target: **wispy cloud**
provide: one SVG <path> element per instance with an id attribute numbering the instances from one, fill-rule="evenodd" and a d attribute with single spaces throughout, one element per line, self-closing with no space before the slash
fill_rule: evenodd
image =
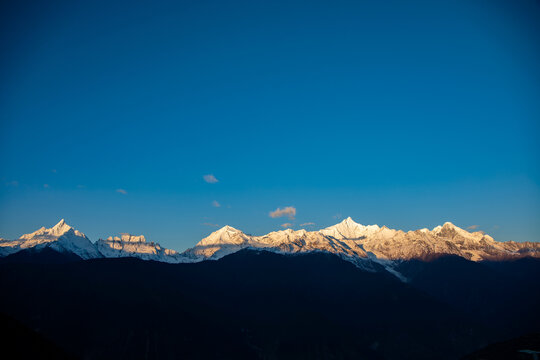
<path id="1" fill-rule="evenodd" d="M 272 218 L 277 218 L 281 217 L 286 216 L 291 220 L 294 220 L 296 215 L 296 208 L 291 206 L 287 206 L 282 209 L 278 208 L 274 211 L 270 212 L 269 215 Z"/>
<path id="2" fill-rule="evenodd" d="M 211 223 L 207 222 L 204 222 L 206 223 L 202 223 L 202 225 L 213 227 L 217 227 L 220 225 Z"/>
<path id="3" fill-rule="evenodd" d="M 19 185 L 19 182 L 15 180 L 11 181 L 9 181 L 5 183 L 7 186 L 11 186 L 16 187 Z"/>
<path id="4" fill-rule="evenodd" d="M 289 228 L 293 226 L 293 224 L 291 223 L 286 223 L 279 225 L 284 228 Z"/>
<path id="5" fill-rule="evenodd" d="M 45 188 L 49 188 L 50 187 L 49 184 L 43 184 L 44 189 Z"/>
<path id="6" fill-rule="evenodd" d="M 57 170 L 56 169 L 52 169 L 51 172 L 53 173 L 57 173 Z"/>
<path id="7" fill-rule="evenodd" d="M 467 229 L 470 230 L 477 230 L 475 229 L 479 228 L 480 225 L 470 225 L 472 226 L 468 226 Z"/>
<path id="8" fill-rule="evenodd" d="M 216 200 L 215 199 L 212 203 L 212 206 L 217 207 L 221 207 L 221 204 Z"/>
<path id="9" fill-rule="evenodd" d="M 84 185 L 77 185 L 77 188 L 82 189 L 86 188 L 86 186 Z"/>
<path id="10" fill-rule="evenodd" d="M 218 179 L 212 174 L 208 174 L 203 176 L 204 181 L 208 183 L 217 183 L 218 181 Z"/>
<path id="11" fill-rule="evenodd" d="M 342 218 L 342 214 L 340 213 L 336 214 L 332 216 L 334 219 L 340 219 Z"/>
<path id="12" fill-rule="evenodd" d="M 313 226 L 316 224 L 313 222 L 307 222 L 305 223 L 299 225 L 301 226 Z"/>
<path id="13" fill-rule="evenodd" d="M 127 191 L 123 189 L 118 189 L 115 191 L 121 194 L 126 195 L 127 193 Z"/>

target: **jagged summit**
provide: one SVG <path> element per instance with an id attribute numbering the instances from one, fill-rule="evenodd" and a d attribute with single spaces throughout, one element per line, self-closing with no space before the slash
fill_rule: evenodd
<path id="1" fill-rule="evenodd" d="M 241 231 L 231 226 L 227 225 L 223 227 L 212 233 L 207 237 L 201 240 L 196 246 L 204 246 L 217 245 L 232 244 L 239 245 L 244 243 L 249 237 Z"/>
<path id="2" fill-rule="evenodd" d="M 110 241 L 120 241 L 134 243 L 142 243 L 146 242 L 146 239 L 144 235 L 135 236 L 128 233 L 122 233 L 120 234 L 121 236 L 120 237 L 116 236 L 110 236 L 105 240 Z"/>
<path id="3" fill-rule="evenodd" d="M 31 233 L 22 235 L 19 239 L 11 241 L 5 241 L 0 244 L 0 254 L 7 255 L 29 248 L 33 248 L 42 249 L 48 247 L 61 252 L 70 252 L 75 254 L 84 259 L 101 257 L 101 254 L 84 234 L 68 225 L 63 218 L 57 224 L 50 228 L 43 227 Z"/>
<path id="4" fill-rule="evenodd" d="M 96 247 L 103 256 L 108 258 L 135 257 L 145 260 L 150 260 L 173 263 L 184 262 L 184 258 L 174 250 L 163 248 L 159 243 L 149 242 L 148 243 L 144 235 L 137 236 L 126 233 L 122 233 L 121 236 L 110 236 L 106 239 L 99 239 L 95 244 Z"/>
<path id="5" fill-rule="evenodd" d="M 61 219 L 53 228 L 59 228 L 65 226 L 63 225 L 67 225 L 65 221 L 65 219 Z"/>
<path id="6" fill-rule="evenodd" d="M 523 243 L 509 242 L 498 242 L 481 231 L 469 232 L 447 221 L 431 230 L 425 228 L 406 232 L 376 225 L 363 225 L 355 222 L 350 216 L 337 224 L 317 231 L 285 229 L 258 236 L 249 235 L 231 226 L 227 225 L 215 231 L 192 247 L 180 255 L 175 251 L 161 247 L 158 243 L 150 242 L 142 235 L 137 236 L 125 233 L 99 240 L 94 244 L 82 233 L 68 225 L 63 218 L 51 228 L 43 227 L 32 233 L 23 235 L 18 240 L 0 240 L 0 256 L 5 256 L 24 249 L 49 247 L 55 250 L 72 252 L 84 259 L 99 257 L 136 257 L 144 259 L 175 263 L 201 261 L 207 259 L 217 259 L 245 248 L 261 249 L 288 254 L 321 251 L 335 254 L 354 263 L 358 266 L 369 268 L 369 263 L 374 261 L 383 264 L 390 272 L 389 264 L 394 260 L 427 259 L 443 255 L 455 255 L 474 261 L 516 258 L 527 256 L 540 257 L 540 243 L 530 242 Z"/>
<path id="7" fill-rule="evenodd" d="M 243 248 L 262 248 L 272 251 L 287 253 L 322 251 L 333 253 L 357 261 L 364 259 L 375 259 L 383 261 L 433 258 L 442 255 L 457 255 L 473 261 L 528 256 L 540 257 L 540 243 L 500 243 L 482 232 L 469 232 L 447 221 L 431 230 L 424 228 L 406 232 L 376 225 L 363 225 L 355 222 L 351 217 L 347 217 L 338 224 L 316 231 L 284 229 L 260 236 L 249 236 L 239 230 L 226 226 L 214 232 L 186 252 L 191 256 L 215 259 Z"/>
<path id="8" fill-rule="evenodd" d="M 60 235 L 65 233 L 74 228 L 71 227 L 71 226 L 66 223 L 64 219 L 61 219 L 55 226 L 51 228 L 51 233 L 53 234 Z"/>
<path id="9" fill-rule="evenodd" d="M 433 228 L 432 231 L 433 233 L 438 232 L 442 230 L 443 228 L 446 229 L 450 230 L 454 229 L 458 229 L 462 230 L 462 229 L 458 227 L 451 222 L 446 221 L 443 225 L 439 225 Z"/>
<path id="10" fill-rule="evenodd" d="M 41 228 L 32 233 L 22 235 L 19 239 L 27 240 L 39 237 L 44 238 L 50 238 L 52 239 L 57 238 L 71 231 L 75 235 L 81 237 L 86 237 L 83 233 L 76 230 L 72 227 L 66 223 L 64 219 L 61 219 L 57 224 L 50 228 L 41 227 Z"/>
<path id="11" fill-rule="evenodd" d="M 356 223 L 351 217 L 347 217 L 346 219 L 339 223 L 321 230 L 319 231 L 327 236 L 331 236 L 337 239 L 354 239 L 361 238 L 374 233 L 380 230 L 380 227 L 377 225 L 370 225 L 366 226 Z"/>

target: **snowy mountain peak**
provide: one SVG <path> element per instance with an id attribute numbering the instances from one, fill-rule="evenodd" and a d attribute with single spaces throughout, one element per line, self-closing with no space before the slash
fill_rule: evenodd
<path id="1" fill-rule="evenodd" d="M 231 226 L 227 225 L 212 233 L 207 237 L 201 240 L 196 246 L 205 246 L 223 244 L 234 244 L 236 245 L 244 243 L 249 237 L 241 231 Z"/>
<path id="2" fill-rule="evenodd" d="M 436 227 L 431 231 L 425 228 L 406 232 L 376 225 L 361 225 L 349 217 L 337 224 L 317 231 L 284 229 L 260 236 L 251 236 L 231 226 L 225 226 L 213 232 L 190 249 L 179 255 L 176 251 L 161 247 L 159 243 L 148 242 L 143 235 L 136 236 L 125 233 L 92 243 L 85 235 L 68 225 L 63 219 L 51 228 L 43 227 L 32 233 L 24 235 L 15 240 L 0 240 L 0 256 L 6 256 L 25 249 L 34 248 L 38 249 L 49 248 L 63 252 L 71 252 L 85 259 L 100 257 L 137 257 L 143 259 L 169 262 L 174 263 L 200 261 L 206 259 L 216 259 L 246 248 L 264 249 L 288 254 L 318 251 L 333 253 L 360 266 L 368 266 L 366 262 L 375 261 L 387 267 L 391 260 L 428 259 L 443 255 L 456 255 L 474 261 L 514 258 L 527 256 L 540 257 L 540 243 L 498 242 L 481 231 L 469 232 L 449 222 Z"/>
<path id="3" fill-rule="evenodd" d="M 347 217 L 346 219 L 341 222 L 337 224 L 321 230 L 320 231 L 323 235 L 331 236 L 337 239 L 356 239 L 361 238 L 374 233 L 380 230 L 379 225 L 370 225 L 366 226 L 356 223 L 351 217 Z"/>
<path id="4" fill-rule="evenodd" d="M 55 226 L 50 229 L 53 234 L 57 235 L 61 235 L 67 232 L 73 228 L 67 224 L 64 219 L 61 219 Z"/>
<path id="5" fill-rule="evenodd" d="M 457 226 L 450 222 L 445 222 L 442 226 L 438 226 L 433 229 L 432 233 L 435 235 L 444 237 L 449 238 L 453 238 L 458 235 L 462 236 L 467 237 L 471 236 L 472 234 L 465 230 Z"/>
<path id="6" fill-rule="evenodd" d="M 22 240 L 27 240 L 37 238 L 43 238 L 54 239 L 59 237 L 71 231 L 74 235 L 82 237 L 86 237 L 84 234 L 74 229 L 66 223 L 64 219 L 61 219 L 57 224 L 50 228 L 41 227 L 41 228 L 32 233 L 22 235 L 20 238 Z"/>
<path id="7" fill-rule="evenodd" d="M 101 254 L 108 258 L 133 257 L 139 258 L 145 260 L 151 260 L 172 263 L 176 263 L 183 262 L 185 259 L 174 250 L 163 248 L 159 243 L 151 242 L 147 242 L 144 235 L 137 236 L 126 233 L 122 233 L 121 236 L 109 236 L 106 240 L 100 239 L 94 244 Z"/>
<path id="8" fill-rule="evenodd" d="M 243 232 L 231 226 L 227 225 L 212 233 L 211 235 L 218 235 L 221 237 L 235 236 L 233 235 L 235 234 L 243 234 Z"/>
<path id="9" fill-rule="evenodd" d="M 464 229 L 462 229 L 452 223 L 447 221 L 442 225 L 443 226 L 439 225 L 433 228 L 432 232 L 435 233 L 437 233 L 443 230 L 443 229 L 450 230 L 458 230 L 456 229 L 462 230 Z"/>
<path id="10" fill-rule="evenodd" d="M 356 222 L 355 223 L 351 217 L 348 217 L 341 222 L 343 223 L 354 224 L 358 224 Z"/>
<path id="11" fill-rule="evenodd" d="M 232 232 L 236 233 L 241 232 L 241 231 L 231 226 L 227 225 L 226 225 L 217 231 L 218 232 Z"/>
<path id="12" fill-rule="evenodd" d="M 116 236 L 110 236 L 105 240 L 110 241 L 120 241 L 134 243 L 144 243 L 146 242 L 146 238 L 142 235 L 137 236 L 129 234 L 130 233 L 122 233 L 120 237 Z"/>
<path id="13" fill-rule="evenodd" d="M 63 218 L 54 226 L 50 228 L 41 227 L 41 228 L 32 233 L 22 235 L 19 239 L 2 243 L 1 253 L 10 254 L 24 249 L 33 248 L 42 249 L 47 247 L 62 252 L 70 252 L 75 254 L 84 259 L 102 257 L 99 252 L 85 235 L 67 224 Z"/>
<path id="14" fill-rule="evenodd" d="M 339 223 L 333 226 L 347 227 L 352 228 L 350 227 L 362 226 L 364 226 L 360 224 L 355 222 L 351 217 L 347 217 L 347 218 L 343 220 Z"/>

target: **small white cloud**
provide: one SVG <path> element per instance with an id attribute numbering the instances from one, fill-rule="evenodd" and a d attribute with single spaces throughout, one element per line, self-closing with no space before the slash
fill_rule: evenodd
<path id="1" fill-rule="evenodd" d="M 203 176 L 204 181 L 208 183 L 217 183 L 218 181 L 218 179 L 212 174 L 208 174 Z"/>
<path id="2" fill-rule="evenodd" d="M 286 223 L 279 225 L 284 228 L 289 228 L 293 226 L 293 224 L 291 223 Z"/>
<path id="3" fill-rule="evenodd" d="M 480 226 L 478 225 L 470 225 L 472 226 L 468 226 L 467 229 L 470 230 L 475 230 Z"/>
<path id="4" fill-rule="evenodd" d="M 43 184 L 44 189 L 45 188 L 49 188 L 49 184 Z"/>
<path id="5" fill-rule="evenodd" d="M 274 211 L 270 212 L 269 215 L 272 218 L 276 218 L 286 216 L 291 220 L 294 220 L 296 215 L 296 208 L 295 208 L 291 206 L 287 206 L 282 209 L 278 208 Z"/>
<path id="6" fill-rule="evenodd" d="M 127 191 L 123 189 L 118 189 L 115 191 L 121 194 L 126 195 L 127 193 Z"/>
<path id="7" fill-rule="evenodd" d="M 299 225 L 301 226 L 313 226 L 316 224 L 313 222 L 307 222 L 305 223 Z"/>
<path id="8" fill-rule="evenodd" d="M 220 225 L 211 223 L 207 222 L 204 222 L 206 223 L 202 223 L 202 225 L 213 227 L 217 227 Z"/>
<path id="9" fill-rule="evenodd" d="M 217 207 L 221 207 L 221 205 L 218 201 L 214 200 L 212 203 L 212 206 Z"/>

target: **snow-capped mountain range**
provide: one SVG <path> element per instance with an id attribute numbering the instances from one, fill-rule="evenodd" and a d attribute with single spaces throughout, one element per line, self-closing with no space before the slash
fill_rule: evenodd
<path id="1" fill-rule="evenodd" d="M 64 218 L 52 228 L 47 228 L 43 227 L 34 232 L 23 235 L 18 240 L 0 240 L 0 256 L 5 256 L 27 249 L 34 249 L 38 250 L 48 247 L 57 251 L 74 253 L 83 259 L 89 259 L 102 257 L 102 255 L 91 241 L 82 233 L 65 223 Z"/>
<path id="2" fill-rule="evenodd" d="M 101 256 L 109 258 L 126 257 L 137 257 L 146 260 L 151 260 L 176 263 L 177 262 L 184 262 L 182 256 L 174 250 L 163 248 L 158 243 L 150 242 L 146 242 L 144 235 L 136 236 L 128 234 L 121 234 L 121 236 L 111 236 L 104 240 L 100 239 L 95 243 L 97 250 L 103 255 Z"/>
<path id="3" fill-rule="evenodd" d="M 338 224 L 316 231 L 296 230 L 288 229 L 274 232 L 261 236 L 248 235 L 230 226 L 226 226 L 212 233 L 194 246 L 182 253 L 161 247 L 158 243 L 147 242 L 144 236 L 135 236 L 127 234 L 101 239 L 93 243 L 82 233 L 68 225 L 62 220 L 52 228 L 42 228 L 32 233 L 24 235 L 15 240 L 0 239 L 0 256 L 7 256 L 26 249 L 42 249 L 48 247 L 56 251 L 73 253 L 84 259 L 102 258 L 135 257 L 142 259 L 173 263 L 197 262 L 209 259 L 214 260 L 246 248 L 260 249 L 287 254 L 293 254 L 319 251 L 335 254 L 367 270 L 374 270 L 378 264 L 392 272 L 393 264 L 402 260 L 420 259 L 425 260 L 443 255 L 456 255 L 472 261 L 514 259 L 528 256 L 533 257 L 540 257 L 540 242 L 498 242 L 482 232 L 469 232 L 448 222 L 431 230 L 425 228 L 418 230 L 405 232 L 375 225 L 364 226 L 355 222 L 349 217 Z"/>

